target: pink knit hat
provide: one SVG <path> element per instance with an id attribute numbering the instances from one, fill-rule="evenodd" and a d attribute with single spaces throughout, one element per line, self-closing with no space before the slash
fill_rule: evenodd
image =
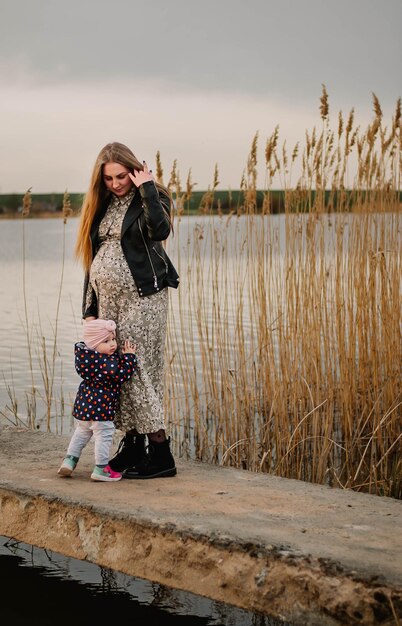
<path id="1" fill-rule="evenodd" d="M 115 334 L 116 327 L 116 323 L 112 320 L 95 319 L 84 323 L 83 336 L 84 342 L 88 348 L 95 350 L 98 345 L 106 340 L 112 332 Z"/>

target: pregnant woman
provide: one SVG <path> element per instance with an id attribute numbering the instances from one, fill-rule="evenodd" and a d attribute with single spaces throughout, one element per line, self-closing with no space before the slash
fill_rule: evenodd
<path id="1" fill-rule="evenodd" d="M 178 288 L 178 275 L 162 244 L 171 233 L 171 196 L 166 188 L 156 182 L 144 160 L 141 164 L 128 147 L 116 142 L 106 145 L 100 152 L 96 160 L 89 188 L 83 203 L 76 245 L 76 254 L 83 264 L 85 272 L 83 300 L 83 319 L 88 321 L 99 318 L 116 320 L 116 341 L 128 340 L 135 344 L 138 361 L 138 373 L 123 385 L 118 409 L 115 418 L 115 426 L 124 433 L 116 455 L 108 462 L 113 471 L 123 472 L 123 478 L 142 479 L 175 476 L 176 472 L 175 462 L 170 449 L 170 437 L 167 437 L 164 410 L 164 358 L 168 302 L 168 287 Z"/>

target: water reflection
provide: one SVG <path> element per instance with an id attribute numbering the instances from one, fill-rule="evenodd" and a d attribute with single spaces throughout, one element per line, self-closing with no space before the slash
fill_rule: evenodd
<path id="1" fill-rule="evenodd" d="M 239 609 L 192 594 L 186 593 L 126 575 L 88 563 L 69 558 L 4 537 L 0 537 L 0 577 L 2 581 L 1 622 L 19 626 L 72 626 L 83 626 L 87 624 L 128 621 L 135 623 L 146 621 L 156 626 L 184 625 L 193 626 L 277 626 L 285 624 L 271 618 Z M 23 601 L 16 599 L 17 590 Z"/>

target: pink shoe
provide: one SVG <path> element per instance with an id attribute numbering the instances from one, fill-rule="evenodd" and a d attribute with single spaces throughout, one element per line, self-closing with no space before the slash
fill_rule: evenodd
<path id="1" fill-rule="evenodd" d="M 104 482 L 117 481 L 122 478 L 122 474 L 111 469 L 109 465 L 105 466 L 107 467 L 102 468 L 95 466 L 93 471 L 91 475 L 91 479 L 95 481 L 100 481 Z"/>

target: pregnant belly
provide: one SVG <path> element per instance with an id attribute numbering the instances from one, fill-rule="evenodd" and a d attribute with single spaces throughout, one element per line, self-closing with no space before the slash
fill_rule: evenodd
<path id="1" fill-rule="evenodd" d="M 120 295 L 127 290 L 131 291 L 134 287 L 133 279 L 119 242 L 102 245 L 92 262 L 90 274 L 90 282 L 98 297 L 106 290 L 110 294 L 115 293 Z"/>

